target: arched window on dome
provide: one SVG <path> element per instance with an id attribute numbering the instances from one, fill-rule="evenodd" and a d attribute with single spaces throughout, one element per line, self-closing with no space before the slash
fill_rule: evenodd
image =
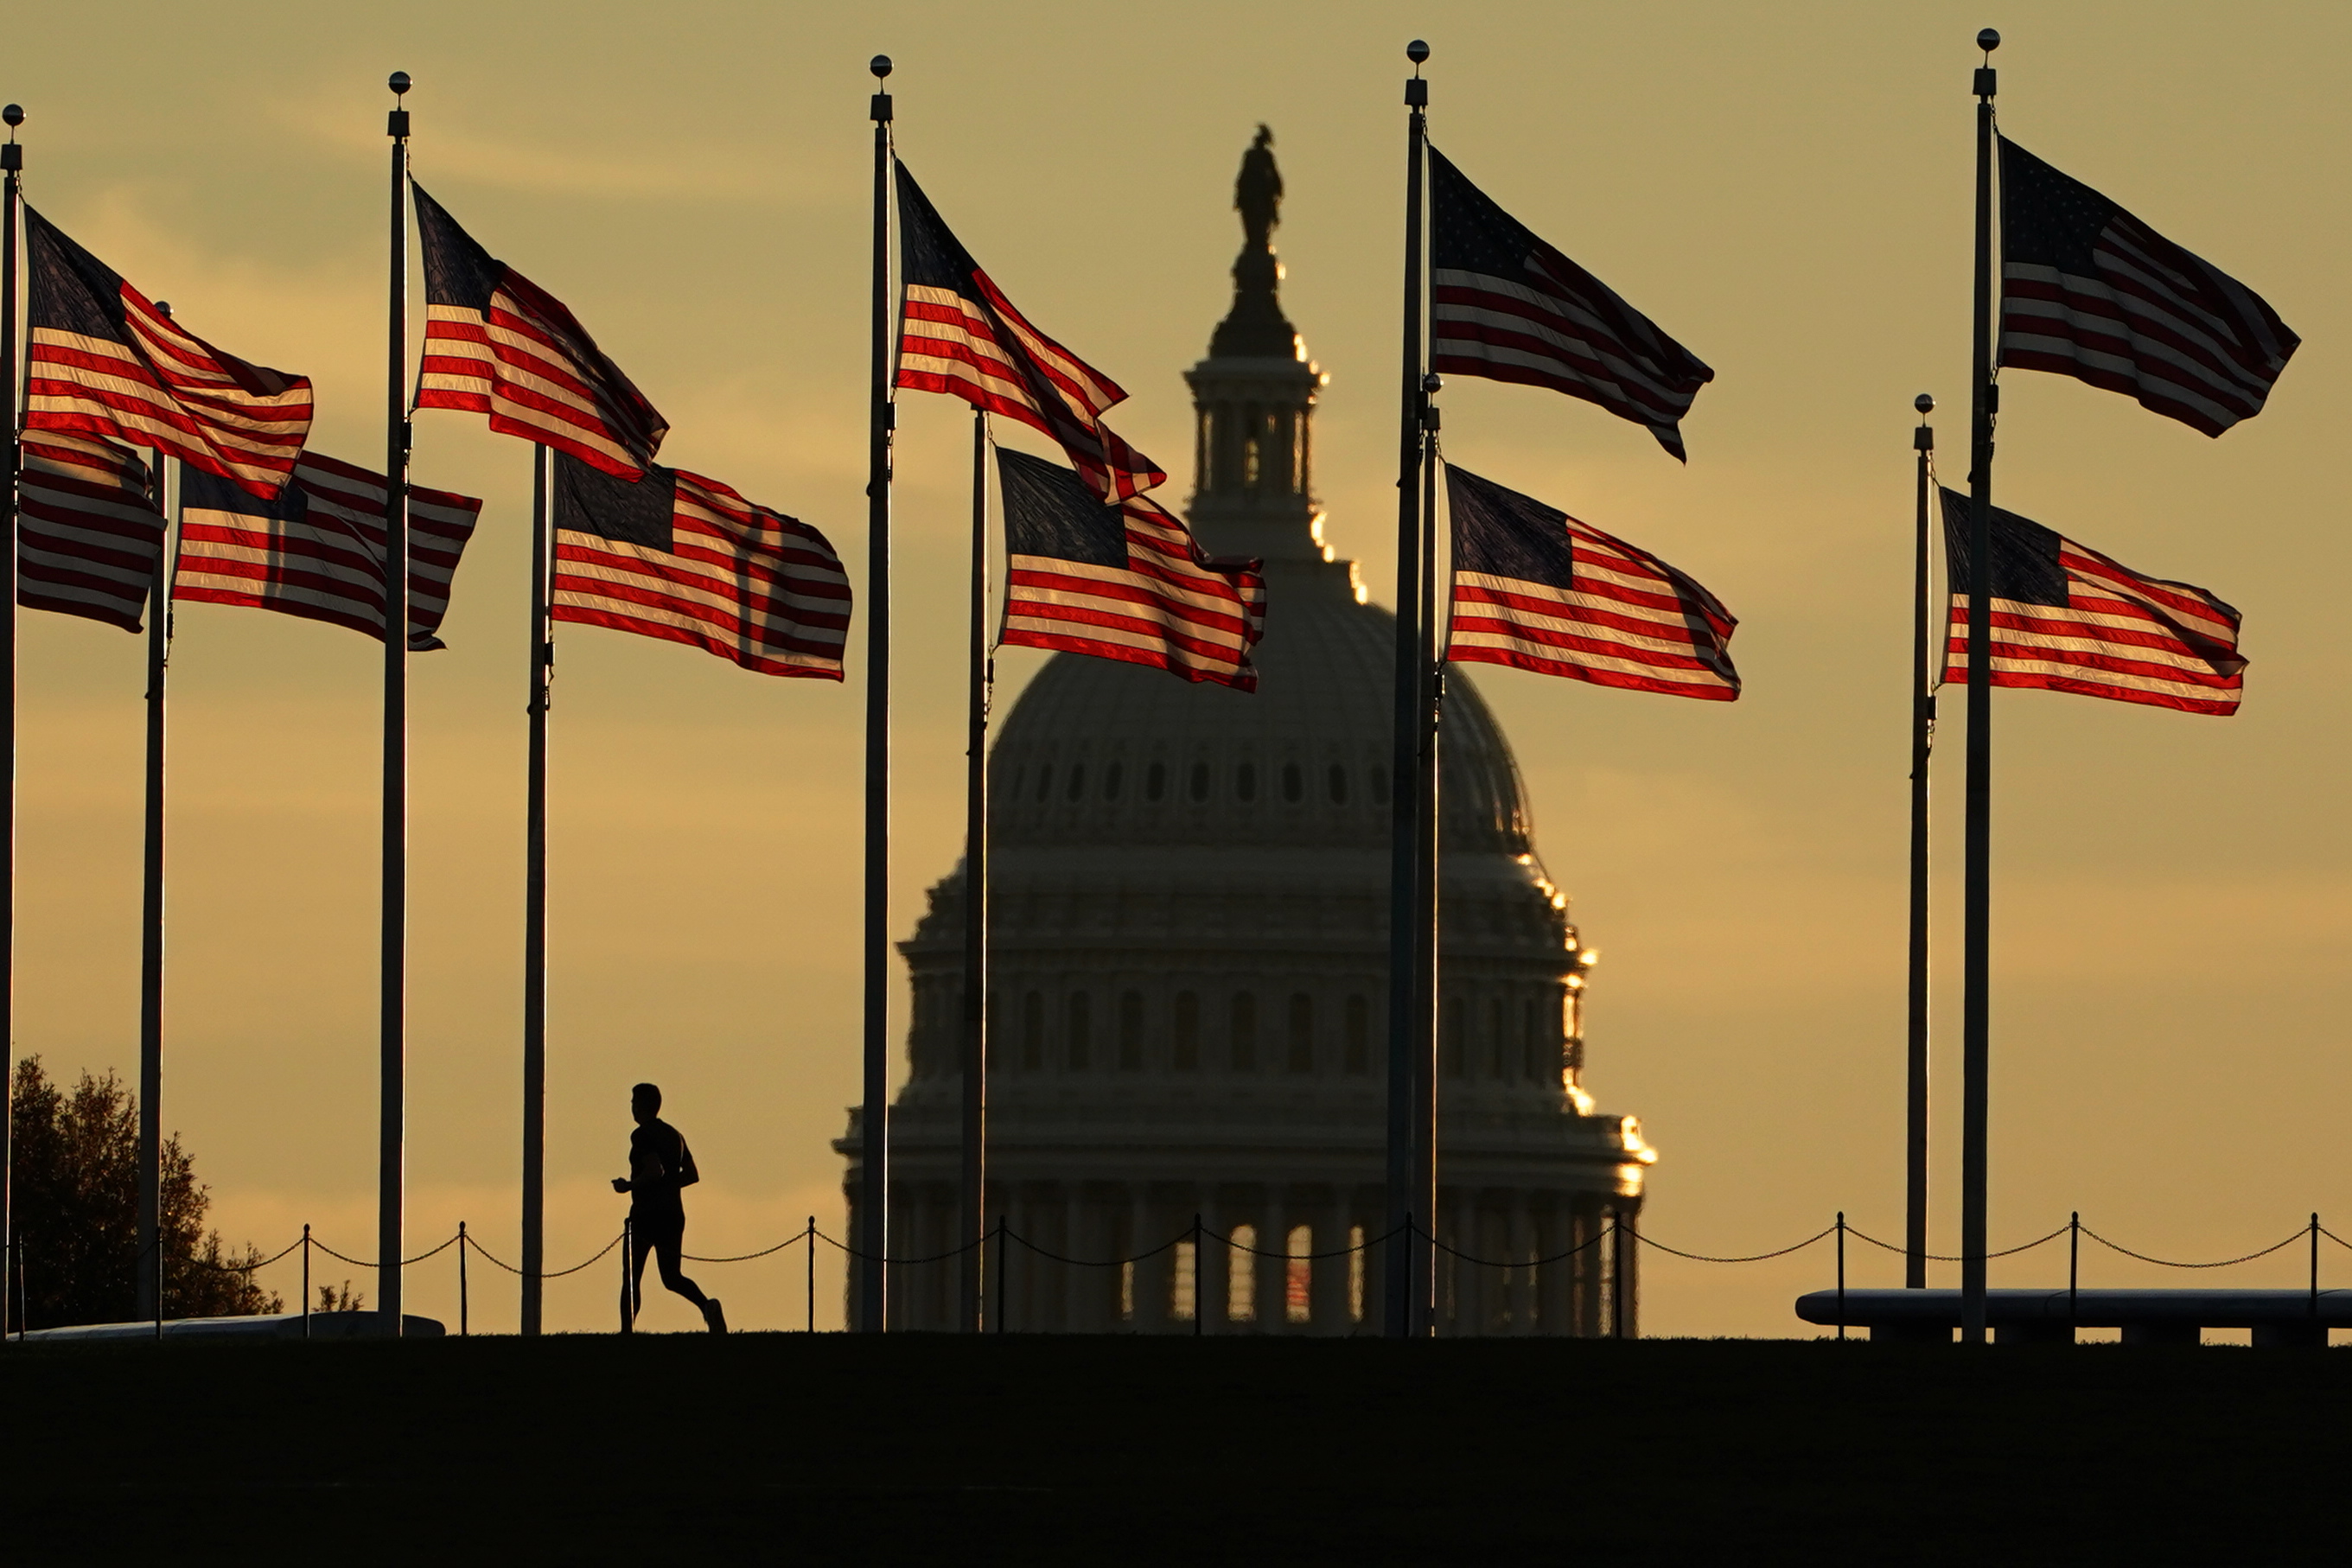
<path id="1" fill-rule="evenodd" d="M 1227 1321 L 1234 1322 L 1253 1322 L 1256 1317 L 1255 1285 L 1257 1231 L 1254 1225 L 1244 1223 L 1234 1226 L 1230 1231 L 1227 1264 Z"/>
<path id="2" fill-rule="evenodd" d="M 1303 770 L 1294 762 L 1285 764 L 1282 776 L 1282 792 L 1285 802 L 1288 804 L 1299 804 L 1305 793 Z"/>
<path id="3" fill-rule="evenodd" d="M 1368 1000 L 1362 995 L 1351 995 L 1347 1000 L 1345 1010 L 1345 1071 L 1351 1076 L 1366 1076 L 1370 1072 L 1369 1053 L 1370 1030 Z"/>
<path id="4" fill-rule="evenodd" d="M 1077 801 L 1083 794 L 1085 780 L 1085 767 L 1083 763 L 1073 764 L 1066 792 L 1066 800 Z"/>
<path id="5" fill-rule="evenodd" d="M 1144 1002 L 1140 993 L 1130 990 L 1122 994 L 1119 1005 L 1118 1029 L 1118 1068 L 1123 1071 L 1140 1071 L 1144 1065 Z"/>
<path id="6" fill-rule="evenodd" d="M 1311 1073 L 1314 1069 L 1314 1004 L 1311 994 L 1303 992 L 1293 994 L 1289 1000 L 1286 1070 L 1295 1074 Z"/>
<path id="7" fill-rule="evenodd" d="M 1050 798 L 1053 772 L 1052 765 L 1048 763 L 1041 766 L 1037 793 L 1035 797 L 1038 802 L 1043 803 Z"/>
<path id="8" fill-rule="evenodd" d="M 1173 1005 L 1171 1068 L 1178 1071 L 1197 1071 L 1200 1066 L 1200 1000 L 1197 992 L 1187 990 L 1177 994 Z"/>
<path id="9" fill-rule="evenodd" d="M 1108 765 L 1105 772 L 1104 798 L 1108 801 L 1116 801 L 1118 797 L 1122 781 L 1123 767 L 1121 763 L 1114 762 Z"/>
<path id="10" fill-rule="evenodd" d="M 1194 764 L 1191 773 L 1189 795 L 1192 800 L 1196 803 L 1205 802 L 1210 797 L 1211 770 L 1208 763 L 1201 762 Z"/>
<path id="11" fill-rule="evenodd" d="M 1071 994 L 1067 1003 L 1067 1067 L 1074 1071 L 1087 1071 L 1090 1065 L 1090 995 L 1083 990 Z"/>
<path id="12" fill-rule="evenodd" d="M 1349 787 L 1347 772 L 1343 764 L 1335 763 L 1329 765 L 1328 775 L 1328 792 L 1330 802 L 1335 805 L 1345 805 L 1349 797 Z"/>
<path id="13" fill-rule="evenodd" d="M 1022 1064 L 1024 1071 L 1042 1071 L 1044 1061 L 1045 1008 L 1043 994 L 1034 990 L 1027 993 L 1024 1000 Z"/>
<path id="14" fill-rule="evenodd" d="M 1446 1003 L 1446 1043 L 1444 1069 L 1446 1076 L 1459 1079 L 1466 1075 L 1468 1064 L 1467 1024 L 1464 1001 L 1458 995 Z"/>
<path id="15" fill-rule="evenodd" d="M 1248 992 L 1238 992 L 1232 997 L 1230 1019 L 1230 1066 L 1234 1071 L 1255 1071 L 1256 1064 L 1256 1010 L 1255 994 Z"/>
<path id="16" fill-rule="evenodd" d="M 1313 1230 L 1308 1225 L 1290 1226 L 1286 1241 L 1285 1277 L 1285 1320 L 1291 1324 L 1306 1324 L 1312 1321 Z"/>
<path id="17" fill-rule="evenodd" d="M 1236 797 L 1244 803 L 1255 801 L 1255 775 L 1254 763 L 1244 761 L 1237 767 L 1235 778 Z"/>
<path id="18" fill-rule="evenodd" d="M 1156 803 L 1162 799 L 1165 792 L 1166 775 L 1165 763 L 1155 761 L 1150 763 L 1147 772 L 1145 793 L 1148 801 Z"/>

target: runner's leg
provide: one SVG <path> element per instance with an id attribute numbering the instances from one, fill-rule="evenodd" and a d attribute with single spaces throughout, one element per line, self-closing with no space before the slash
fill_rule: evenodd
<path id="1" fill-rule="evenodd" d="M 681 1223 L 662 1232 L 654 1244 L 662 1282 L 667 1289 L 684 1297 L 699 1309 L 705 1306 L 708 1299 L 696 1283 L 683 1274 L 681 1267 L 683 1226 Z"/>

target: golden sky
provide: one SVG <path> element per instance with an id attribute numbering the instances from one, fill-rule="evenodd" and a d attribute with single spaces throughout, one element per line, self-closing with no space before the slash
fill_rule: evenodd
<path id="1" fill-rule="evenodd" d="M 1687 469 L 1591 406 L 1528 388 L 1456 380 L 1445 395 L 1450 453 L 1698 576 L 1740 616 L 1735 706 L 1649 698 L 1494 669 L 1478 678 L 1518 748 L 1540 842 L 1588 939 L 1605 953 L 1589 1008 L 1589 1081 L 1662 1149 L 1646 1227 L 1706 1252 L 1749 1252 L 1854 1223 L 1900 1240 L 1911 397 L 1935 392 L 1956 479 L 1966 447 L 1971 38 L 2000 26 L 2002 127 L 2032 150 L 2261 291 L 2305 340 L 2268 412 L 2217 442 L 2071 380 L 2008 376 L 1997 492 L 2004 504 L 2152 574 L 2204 584 L 2241 608 L 2248 699 L 2229 721 L 2031 692 L 1998 696 L 1992 1231 L 1995 1247 L 2043 1233 L 2069 1212 L 2141 1251 L 2202 1258 L 2284 1235 L 2312 1209 L 2348 1223 L 2344 512 L 2326 456 L 2352 426 L 2345 213 L 2352 13 L 2310 5 L 133 5 L 20 8 L 0 96 L 24 103 L 28 198 L 194 331 L 316 380 L 315 446 L 373 463 L 382 453 L 383 77 L 415 77 L 415 171 L 493 253 L 572 306 L 670 419 L 664 460 L 710 473 L 829 533 L 863 582 L 869 54 L 896 59 L 901 153 L 969 247 L 1040 325 L 1133 394 L 1118 427 L 1177 474 L 1190 437 L 1181 370 L 1205 353 L 1240 234 L 1228 206 L 1236 160 L 1260 121 L 1273 126 L 1287 186 L 1285 301 L 1330 383 L 1318 417 L 1318 488 L 1379 597 L 1389 582 L 1402 136 L 1401 47 L 1430 39 L 1433 138 L 1497 200 L 1654 317 L 1718 372 L 1686 423 Z M 857 1092 L 858 744 L 862 660 L 846 687 L 763 679 L 686 648 L 568 626 L 559 634 L 551 793 L 550 1265 L 576 1262 L 617 1228 L 629 1083 L 653 1078 L 705 1171 L 688 1246 L 750 1251 L 815 1215 L 837 1234 L 839 1167 L 827 1145 Z M 354 1256 L 371 1256 L 375 1173 L 376 645 L 333 626 L 212 605 L 182 606 L 173 659 L 167 1112 L 213 1184 L 223 1228 L 273 1251 L 304 1222 Z M 412 1251 L 467 1219 L 487 1247 L 514 1257 L 529 447 L 450 413 L 417 429 L 417 481 L 488 499 L 445 628 L 450 650 L 414 660 Z M 23 616 L 19 1050 L 57 1071 L 135 1067 L 142 647 L 119 631 L 48 614 Z M 908 928 L 961 845 L 961 405 L 909 395 L 900 413 L 895 927 Z M 1792 1333 L 1790 1297 L 1829 1279 L 1822 1251 L 1739 1270 L 1649 1259 L 1643 1327 L 1653 1332 Z M 1957 698 L 1938 762 L 1937 1247 L 1957 1242 Z M 741 1327 L 782 1326 L 800 1313 L 800 1261 L 698 1271 Z M 551 1326 L 606 1326 L 604 1266 L 549 1289 Z M 449 1254 L 412 1272 L 410 1309 L 455 1317 Z M 512 1283 L 477 1267 L 473 1301 L 485 1327 L 512 1322 Z M 2063 1256 L 1994 1265 L 1996 1284 L 2063 1278 Z M 2113 1255 L 2085 1252 L 2086 1280 L 2155 1282 Z M 1855 1283 L 1899 1283 L 1899 1267 L 1860 1247 Z M 819 1321 L 839 1319 L 835 1259 L 821 1259 Z M 650 1327 L 687 1327 L 684 1307 L 649 1300 Z"/>

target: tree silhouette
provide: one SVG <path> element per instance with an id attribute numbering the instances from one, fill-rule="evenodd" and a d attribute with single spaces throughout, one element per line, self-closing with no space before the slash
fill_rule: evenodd
<path id="1" fill-rule="evenodd" d="M 13 1231 L 21 1252 L 24 1324 L 31 1329 L 129 1320 L 136 1311 L 138 1129 L 135 1099 L 111 1071 L 98 1079 L 85 1072 L 69 1092 L 53 1085 L 35 1056 L 18 1063 L 12 1075 L 9 1103 L 13 1124 Z M 161 1149 L 163 1316 L 176 1318 L 275 1312 L 283 1309 L 280 1298 L 257 1287 L 248 1268 L 262 1257 L 250 1244 L 240 1253 L 225 1252 L 219 1234 L 204 1230 L 210 1193 L 194 1176 L 191 1160 L 174 1134 Z"/>

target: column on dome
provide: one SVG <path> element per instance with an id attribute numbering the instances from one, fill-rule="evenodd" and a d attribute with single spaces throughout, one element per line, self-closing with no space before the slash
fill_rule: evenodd
<path id="1" fill-rule="evenodd" d="M 1569 1309 L 1572 1297 L 1573 1260 L 1558 1257 L 1572 1246 L 1564 1199 L 1556 1191 L 1538 1194 L 1530 1204 L 1536 1257 L 1545 1260 L 1534 1270 L 1536 1300 L 1533 1331 L 1547 1336 L 1563 1336 L 1572 1332 L 1572 1320 Z"/>
<path id="2" fill-rule="evenodd" d="M 1507 1194 L 1506 1218 L 1508 1255 L 1514 1264 L 1510 1273 L 1508 1333 L 1521 1338 L 1534 1332 L 1535 1285 L 1532 1260 L 1538 1256 L 1532 1240 L 1532 1221 L 1528 1194 L 1524 1188 L 1512 1188 Z"/>
<path id="3" fill-rule="evenodd" d="M 1339 1249 L 1348 1247 L 1351 1220 L 1345 1187 L 1314 1188 L 1305 1198 L 1309 1211 L 1316 1215 L 1312 1251 L 1322 1255 L 1310 1263 L 1310 1331 L 1319 1335 L 1344 1335 L 1349 1331 L 1349 1304 L 1350 1255 Z"/>
<path id="4" fill-rule="evenodd" d="M 1083 1184 L 1074 1180 L 1061 1184 L 1060 1245 L 1056 1249 L 1066 1259 L 1081 1260 L 1056 1264 L 1060 1276 L 1056 1307 L 1060 1328 L 1066 1332 L 1092 1332 L 1093 1325 L 1087 1321 L 1086 1277 L 1093 1272 L 1084 1263 L 1095 1254 L 1087 1232 L 1087 1206 Z"/>
<path id="5" fill-rule="evenodd" d="M 1226 1318 L 1229 1276 L 1229 1248 L 1223 1243 L 1228 1210 L 1213 1183 L 1203 1183 L 1197 1204 L 1202 1228 L 1195 1256 L 1194 1309 L 1202 1334 L 1228 1332 Z"/>
<path id="6" fill-rule="evenodd" d="M 1639 1305 L 1640 1245 L 1633 1223 L 1638 1217 L 1638 1210 L 1632 1205 L 1620 1206 L 1615 1266 L 1615 1288 L 1621 1299 L 1619 1329 L 1626 1339 L 1639 1338 Z"/>

